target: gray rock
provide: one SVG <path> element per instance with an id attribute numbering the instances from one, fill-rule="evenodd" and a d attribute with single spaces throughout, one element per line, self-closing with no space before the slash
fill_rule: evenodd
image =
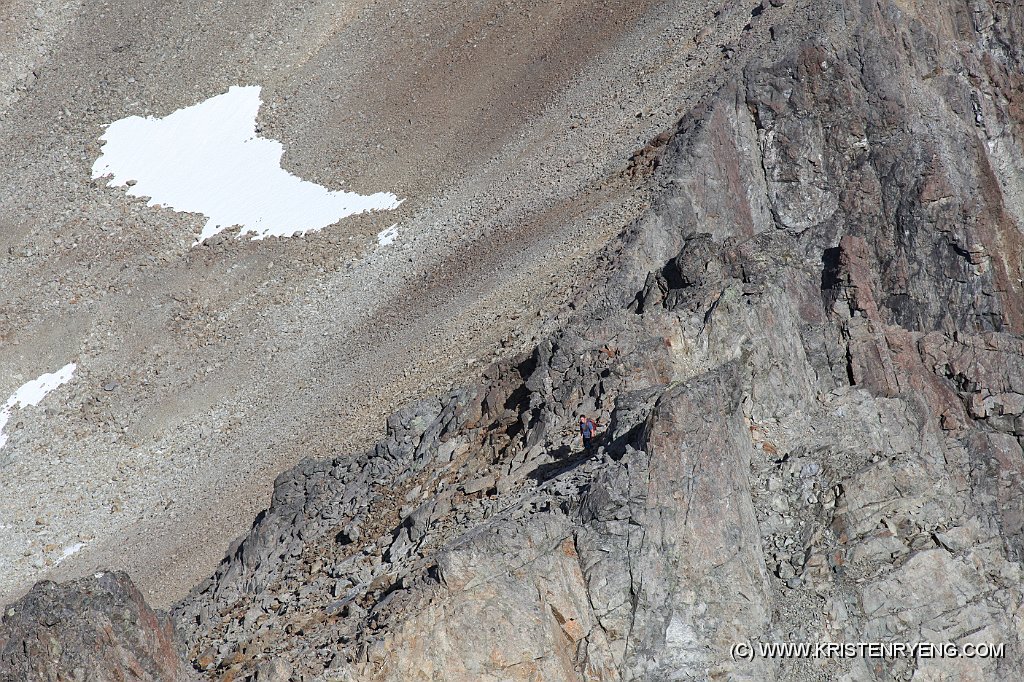
<path id="1" fill-rule="evenodd" d="M 485 492 L 495 486 L 495 477 L 492 475 L 486 475 L 469 481 L 462 486 L 464 492 L 468 495 L 481 492 Z"/>
<path id="2" fill-rule="evenodd" d="M 255 682 L 287 682 L 291 679 L 292 669 L 291 664 L 282 659 L 274 659 L 261 663 L 257 670 L 255 678 Z"/>

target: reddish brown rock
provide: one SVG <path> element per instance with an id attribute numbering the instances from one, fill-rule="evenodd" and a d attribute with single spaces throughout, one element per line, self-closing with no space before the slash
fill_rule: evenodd
<path id="1" fill-rule="evenodd" d="M 180 657 L 174 628 L 166 616 L 149 608 L 126 573 L 104 572 L 66 584 L 40 582 L 23 598 L 5 608 L 0 626 L 0 679 L 13 681 L 46 680 L 88 680 L 92 682 L 123 682 L 130 679 L 145 682 L 185 682 L 195 679 Z"/>

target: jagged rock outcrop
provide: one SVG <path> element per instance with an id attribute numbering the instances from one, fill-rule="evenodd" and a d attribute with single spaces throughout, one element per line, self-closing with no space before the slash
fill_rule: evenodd
<path id="1" fill-rule="evenodd" d="M 127 680 L 151 682 L 184 682 L 197 679 L 190 667 L 183 661 L 173 626 L 167 616 L 150 609 L 127 575 L 119 572 L 104 572 L 64 585 L 44 581 L 36 584 L 26 596 L 5 608 L 0 625 L 0 679 L 21 682 L 52 680 L 60 681 L 121 682 Z"/>
<path id="2" fill-rule="evenodd" d="M 278 478 L 272 505 L 211 578 L 174 609 L 194 667 L 212 679 L 339 680 L 1024 679 L 1021 532 L 1024 521 L 1024 309 L 1021 115 L 1024 9 L 996 1 L 835 1 L 816 4 L 805 25 L 776 27 L 784 58 L 746 64 L 743 73 L 685 116 L 669 137 L 658 140 L 653 209 L 614 243 L 561 332 L 541 341 L 531 355 L 491 367 L 477 384 L 407 409 L 388 420 L 388 437 L 369 453 L 304 464 Z M 1001 643 L 1005 655 L 982 658 L 773 658 L 732 656 L 737 642 L 880 642 Z M 598 417 L 604 432 L 597 452 L 581 452 L 574 428 L 580 413 Z"/>

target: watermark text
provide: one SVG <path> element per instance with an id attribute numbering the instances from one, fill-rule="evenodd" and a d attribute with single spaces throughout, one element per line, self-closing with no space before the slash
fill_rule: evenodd
<path id="1" fill-rule="evenodd" d="M 756 658 L 769 659 L 845 659 L 849 658 L 888 659 L 906 658 L 921 659 L 991 658 L 1000 659 L 1005 657 L 1005 643 L 969 642 L 960 643 L 950 642 L 788 642 L 740 642 L 733 645 L 731 653 L 734 660 L 752 661 Z"/>

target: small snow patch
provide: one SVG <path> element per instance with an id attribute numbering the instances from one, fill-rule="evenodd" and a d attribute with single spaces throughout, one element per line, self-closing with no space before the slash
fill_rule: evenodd
<path id="1" fill-rule="evenodd" d="M 378 234 L 378 244 L 382 246 L 387 246 L 392 244 L 396 241 L 398 234 L 398 225 L 396 223 Z"/>
<path id="2" fill-rule="evenodd" d="M 83 542 L 79 542 L 64 548 L 61 556 L 54 561 L 54 566 L 58 565 L 71 556 L 77 553 L 87 545 Z M 99 577 L 100 573 L 96 575 Z"/>
<path id="3" fill-rule="evenodd" d="M 38 378 L 23 385 L 0 408 L 0 447 L 4 446 L 9 437 L 2 432 L 14 409 L 38 405 L 44 397 L 55 389 L 71 380 L 76 368 L 76 363 L 69 363 L 56 372 L 44 374 Z"/>
<path id="4" fill-rule="evenodd" d="M 163 118 L 131 116 L 110 124 L 102 137 L 102 153 L 92 167 L 92 178 L 112 176 L 107 186 L 126 186 L 128 196 L 150 197 L 149 206 L 163 205 L 177 211 L 203 213 L 208 219 L 196 245 L 232 226 L 241 226 L 240 236 L 251 233 L 255 241 L 269 236 L 290 237 L 322 229 L 347 216 L 372 211 L 396 209 L 402 201 L 387 191 L 364 196 L 354 192 L 332 191 L 286 172 L 280 164 L 284 149 L 279 141 L 257 136 L 256 117 L 261 105 L 260 87 L 231 87 L 228 92 L 174 112 Z"/>

